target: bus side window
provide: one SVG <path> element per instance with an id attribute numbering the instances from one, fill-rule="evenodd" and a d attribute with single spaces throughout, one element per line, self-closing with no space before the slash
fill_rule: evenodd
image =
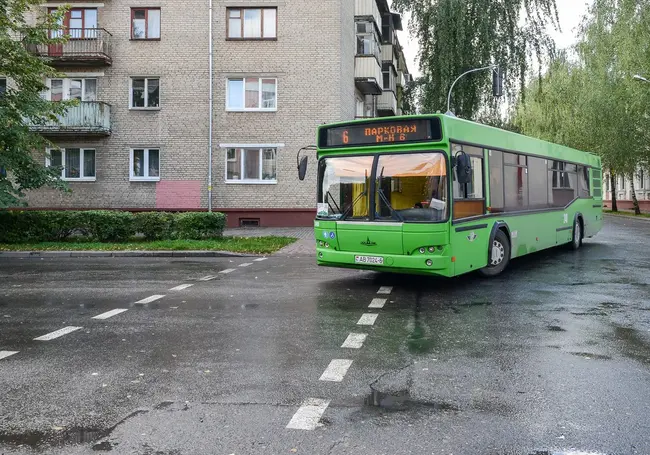
<path id="1" fill-rule="evenodd" d="M 503 160 L 503 152 L 497 151 L 489 151 L 489 158 L 490 186 L 490 206 L 491 212 L 496 213 L 503 212 L 505 203 L 504 192 Z"/>
<path id="2" fill-rule="evenodd" d="M 463 218 L 481 215 L 485 214 L 485 202 L 483 172 L 483 160 L 480 156 L 470 156 L 472 172 L 472 181 L 467 184 L 460 184 L 454 177 L 454 219 L 458 219 Z"/>

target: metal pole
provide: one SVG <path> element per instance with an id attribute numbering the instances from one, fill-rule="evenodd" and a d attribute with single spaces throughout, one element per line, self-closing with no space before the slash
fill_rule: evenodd
<path id="1" fill-rule="evenodd" d="M 447 115 L 450 114 L 454 114 L 450 111 L 450 107 L 452 91 L 456 83 L 463 77 L 468 74 L 475 72 L 491 69 L 493 70 L 499 66 L 497 65 L 491 65 L 489 66 L 470 70 L 462 74 L 453 82 L 448 94 L 448 98 Z"/>
<path id="2" fill-rule="evenodd" d="M 208 211 L 212 213 L 212 184 L 213 177 L 212 173 L 213 153 L 213 0 L 209 0 L 209 142 L 209 157 L 208 180 Z"/>

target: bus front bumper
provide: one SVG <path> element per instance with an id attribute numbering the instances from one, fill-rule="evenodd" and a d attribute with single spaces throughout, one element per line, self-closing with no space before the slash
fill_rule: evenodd
<path id="1" fill-rule="evenodd" d="M 343 252 L 325 248 L 317 248 L 317 265 L 325 266 L 390 272 L 394 273 L 427 274 L 446 276 L 452 276 L 453 264 L 449 256 L 430 254 L 400 255 L 390 254 L 380 254 L 369 256 L 365 253 L 349 252 Z M 380 258 L 381 263 L 358 262 L 361 260 L 368 260 L 362 258 Z"/>

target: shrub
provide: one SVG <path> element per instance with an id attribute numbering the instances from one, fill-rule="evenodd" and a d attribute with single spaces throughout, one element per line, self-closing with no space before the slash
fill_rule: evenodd
<path id="1" fill-rule="evenodd" d="M 143 212 L 135 215 L 134 226 L 135 233 L 142 233 L 147 240 L 153 240 L 170 239 L 172 235 L 175 217 L 174 214 L 163 212 Z"/>
<path id="2" fill-rule="evenodd" d="M 83 212 L 73 211 L 36 211 L 32 212 L 23 212 L 30 215 L 34 228 L 30 233 L 30 238 L 34 238 L 38 241 L 59 241 L 64 240 L 76 232 L 84 233 L 81 229 Z"/>
<path id="3" fill-rule="evenodd" d="M 27 232 L 29 228 L 29 223 L 26 217 L 20 216 L 26 212 L 8 211 L 0 211 L 0 242 L 7 243 L 17 243 L 23 241 L 28 237 Z"/>
<path id="4" fill-rule="evenodd" d="M 222 236 L 226 223 L 226 215 L 219 212 L 189 212 L 177 214 L 175 218 L 174 231 L 174 237 L 181 239 L 194 239 L 198 240 L 206 238 L 217 238 Z"/>
<path id="5" fill-rule="evenodd" d="M 113 211 L 103 211 L 88 211 L 80 212 L 80 228 L 86 232 L 89 236 L 101 242 L 113 242 L 126 241 L 135 234 L 135 218 L 133 214 L 129 212 Z"/>

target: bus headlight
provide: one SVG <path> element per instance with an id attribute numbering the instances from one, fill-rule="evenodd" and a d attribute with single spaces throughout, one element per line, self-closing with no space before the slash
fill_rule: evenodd
<path id="1" fill-rule="evenodd" d="M 419 248 L 420 255 L 421 254 L 425 254 L 426 250 L 424 247 L 423 247 Z"/>
<path id="2" fill-rule="evenodd" d="M 433 265 L 433 261 L 431 259 L 427 259 L 429 260 L 426 260 L 426 265 L 430 267 Z"/>
<path id="3" fill-rule="evenodd" d="M 325 248 L 330 248 L 330 247 L 329 243 L 325 243 Z"/>
<path id="4" fill-rule="evenodd" d="M 428 248 L 429 253 L 434 253 L 435 251 L 435 247 L 432 246 Z"/>

